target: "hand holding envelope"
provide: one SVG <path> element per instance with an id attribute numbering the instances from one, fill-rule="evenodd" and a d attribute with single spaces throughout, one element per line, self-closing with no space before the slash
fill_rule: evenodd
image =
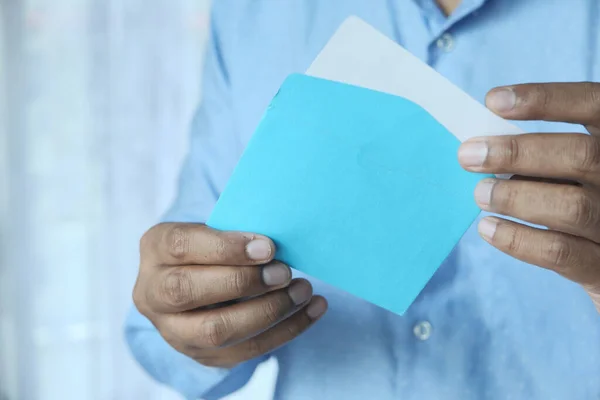
<path id="1" fill-rule="evenodd" d="M 292 279 L 289 268 L 280 262 L 273 261 L 275 249 L 272 241 L 261 235 L 238 232 L 217 231 L 202 224 L 164 223 L 155 226 L 146 232 L 140 243 L 141 256 L 139 273 L 133 295 L 136 308 L 150 320 L 171 347 L 206 366 L 227 368 L 260 356 L 290 341 L 318 320 L 327 310 L 327 302 L 320 296 L 313 296 L 311 285 L 305 279 Z"/>
<path id="2" fill-rule="evenodd" d="M 460 163 L 468 170 L 481 173 L 503 173 L 515 174 L 515 180 L 486 179 L 480 182 L 475 191 L 475 199 L 481 209 L 549 228 L 539 229 L 497 217 L 487 217 L 480 222 L 479 231 L 483 238 L 498 249 L 520 260 L 554 271 L 579 284 L 585 289 L 600 313 L 600 83 L 556 83 L 551 84 L 528 84 L 494 89 L 487 96 L 487 105 L 502 117 L 518 120 L 540 120 L 571 123 L 584 125 L 590 134 L 570 133 L 553 134 L 541 133 L 495 137 L 479 137 L 467 141 L 459 151 Z"/>

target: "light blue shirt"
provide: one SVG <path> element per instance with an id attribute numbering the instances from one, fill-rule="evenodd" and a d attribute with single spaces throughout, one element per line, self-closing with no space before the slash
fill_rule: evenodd
<path id="1" fill-rule="evenodd" d="M 324 318 L 304 335 L 269 355 L 278 359 L 280 367 L 275 398 L 288 400 L 353 399 L 560 400 L 600 399 L 600 319 L 583 289 L 551 272 L 519 262 L 491 248 L 471 228 L 404 317 L 397 316 L 323 284 L 315 283 L 315 291 L 328 297 L 330 308 Z M 212 21 L 212 33 L 204 76 L 204 99 L 194 121 L 189 155 L 182 171 L 178 196 L 165 221 L 205 221 L 261 116 L 284 78 L 292 72 L 303 72 L 345 18 L 353 14 L 363 18 L 443 74 L 480 102 L 493 86 L 516 83 L 558 81 L 600 81 L 600 1 L 594 0 L 465 0 L 450 18 L 445 18 L 432 0 L 215 0 Z M 204 367 L 170 348 L 148 321 L 134 310 L 127 321 L 126 336 L 135 357 L 151 375 L 191 398 L 217 399 L 242 387 L 266 356 L 229 370 Z M 570 125 L 529 122 L 519 124 L 528 131 L 582 131 Z"/>

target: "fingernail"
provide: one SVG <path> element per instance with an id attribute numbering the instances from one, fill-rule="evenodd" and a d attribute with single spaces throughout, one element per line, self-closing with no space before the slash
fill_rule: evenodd
<path id="1" fill-rule="evenodd" d="M 476 187 L 474 194 L 475 199 L 478 205 L 483 208 L 489 208 L 491 203 L 492 191 L 494 186 L 496 182 L 494 179 L 485 179 L 480 182 Z"/>
<path id="2" fill-rule="evenodd" d="M 305 281 L 297 281 L 292 284 L 288 289 L 288 293 L 295 305 L 299 305 L 305 303 L 311 298 L 312 294 L 312 286 Z"/>
<path id="3" fill-rule="evenodd" d="M 318 318 L 324 314 L 327 309 L 327 302 L 322 298 L 318 297 L 313 300 L 308 306 L 306 310 L 306 314 L 307 314 L 309 318 L 313 320 Z"/>
<path id="4" fill-rule="evenodd" d="M 269 242 L 263 239 L 255 239 L 251 241 L 246 245 L 246 252 L 248 256 L 251 260 L 257 261 L 268 260 L 271 255 L 271 247 Z"/>
<path id="5" fill-rule="evenodd" d="M 517 98 L 515 92 L 510 88 L 502 88 L 493 90 L 487 95 L 486 102 L 487 107 L 493 111 L 500 112 L 506 112 L 511 110 L 515 107 Z"/>
<path id="6" fill-rule="evenodd" d="M 465 167 L 479 167 L 483 166 L 487 156 L 488 152 L 488 147 L 486 141 L 483 139 L 476 139 L 463 143 L 459 149 L 458 156 L 459 162 Z"/>
<path id="7" fill-rule="evenodd" d="M 492 240 L 495 234 L 498 225 L 496 219 L 487 218 L 483 218 L 480 222 L 478 226 L 478 230 L 480 234 L 485 240 L 490 241 Z"/>
<path id="8" fill-rule="evenodd" d="M 277 286 L 282 285 L 291 279 L 291 272 L 289 268 L 283 264 L 277 262 L 268 265 L 263 268 L 262 273 L 263 282 L 268 286 Z"/>

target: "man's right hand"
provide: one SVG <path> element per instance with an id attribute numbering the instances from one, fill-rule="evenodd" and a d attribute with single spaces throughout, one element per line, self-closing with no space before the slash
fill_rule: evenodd
<path id="1" fill-rule="evenodd" d="M 322 296 L 312 296 L 312 287 L 308 281 L 301 279 L 292 280 L 290 267 L 272 259 L 275 252 L 274 243 L 267 237 L 255 234 L 219 231 L 200 224 L 182 224 L 167 223 L 154 226 L 141 239 L 141 259 L 139 273 L 133 294 L 134 302 L 139 311 L 152 322 L 167 342 L 178 351 L 207 366 L 231 367 L 271 351 L 296 337 L 323 315 L 327 308 L 327 302 Z"/>

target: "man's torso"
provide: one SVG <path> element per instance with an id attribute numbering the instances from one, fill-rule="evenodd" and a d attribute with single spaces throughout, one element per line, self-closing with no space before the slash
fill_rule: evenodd
<path id="1" fill-rule="evenodd" d="M 322 321 L 301 337 L 276 352 L 281 367 L 276 396 L 283 399 L 549 399 L 600 399 L 600 318 L 582 289 L 550 272 L 518 262 L 490 248 L 472 227 L 405 316 L 399 317 L 316 281 L 315 292 L 326 295 L 331 309 Z M 316 0 L 272 1 L 232 0 L 230 26 L 223 27 L 223 56 L 231 86 L 238 147 L 231 150 L 240 154 L 281 82 L 291 72 L 303 72 L 343 20 L 351 14 L 360 16 L 423 60 L 481 102 L 488 90 L 497 85 L 546 81 L 600 81 L 600 5 L 594 0 L 467 0 L 448 21 L 434 10 L 433 0 Z M 538 122 L 519 124 L 528 131 L 582 131 L 581 127 Z"/>

